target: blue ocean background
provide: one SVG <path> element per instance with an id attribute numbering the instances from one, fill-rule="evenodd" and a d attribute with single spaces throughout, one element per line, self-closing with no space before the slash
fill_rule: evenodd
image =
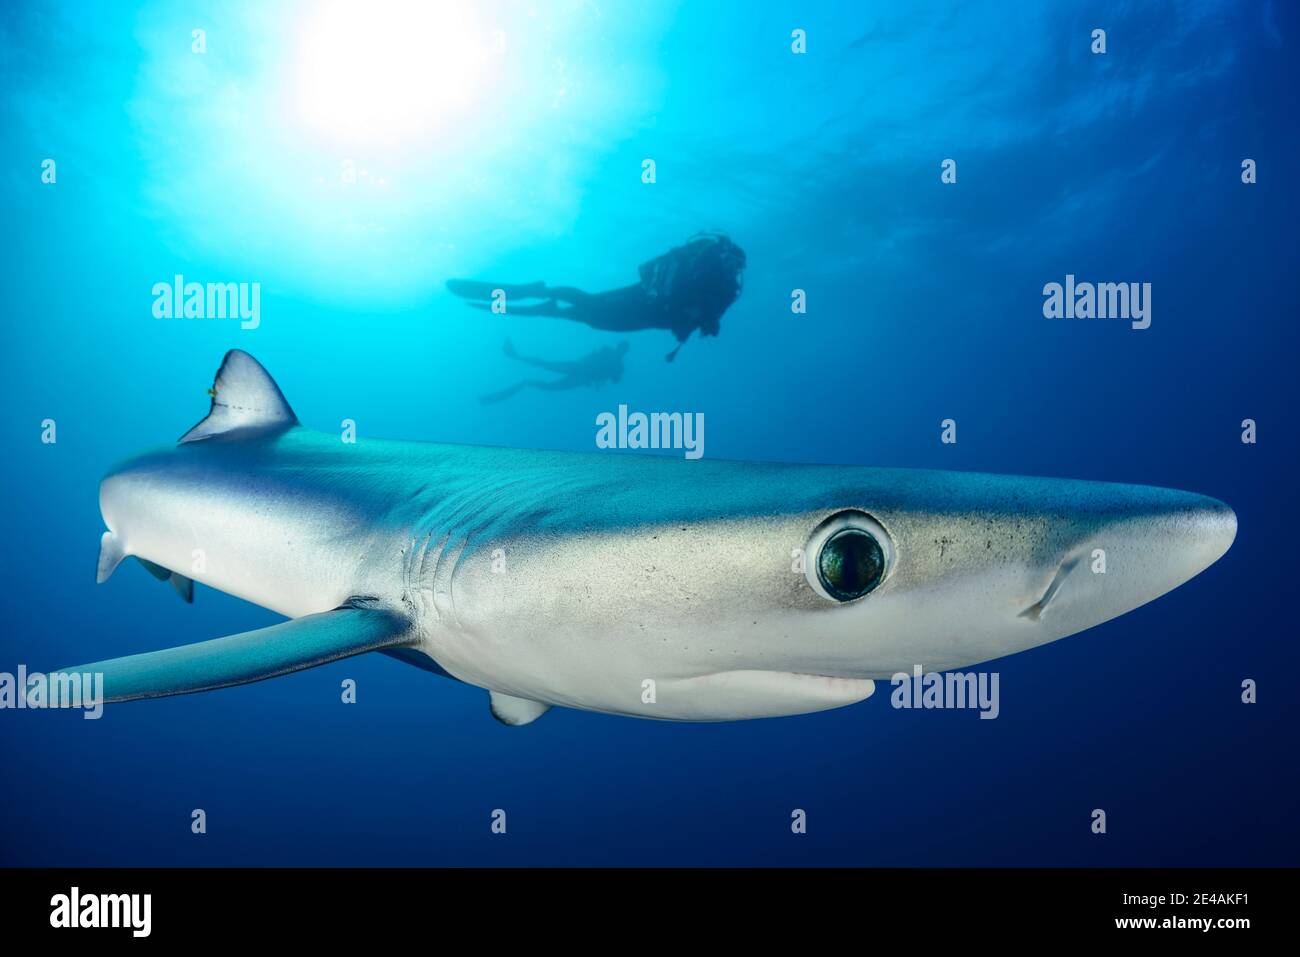
<path id="1" fill-rule="evenodd" d="M 1296 527 L 1297 7 L 1285 2 L 1087 3 L 558 2 L 466 4 L 409 27 L 400 6 L 370 5 L 360 33 L 422 63 L 369 76 L 346 58 L 304 67 L 321 4 L 7 2 L 0 11 L 4 305 L 0 375 L 4 533 L 0 671 L 49 668 L 196 641 L 272 624 L 277 615 L 200 586 L 190 607 L 132 563 L 97 587 L 98 480 L 117 460 L 176 438 L 205 414 L 212 377 L 226 349 L 247 349 L 272 371 L 303 423 L 329 431 L 352 418 L 363 436 L 592 451 L 597 413 L 618 408 L 704 412 L 707 457 L 974 470 L 1145 483 L 1212 494 L 1237 510 L 1240 532 L 1230 553 L 1191 583 L 1113 622 L 989 666 L 1000 673 L 1001 715 L 890 709 L 887 684 L 856 707 L 800 717 L 695 726 L 555 710 L 525 729 L 493 721 L 484 692 L 374 654 L 247 687 L 109 708 L 98 722 L 70 712 L 0 711 L 0 865 L 475 864 L 558 865 L 1250 865 L 1297 863 Z M 749 254 L 745 288 L 715 339 L 690 341 L 670 366 L 668 333 L 637 333 L 618 385 L 481 405 L 477 398 L 526 374 L 501 353 L 507 335 L 526 353 L 569 359 L 619 338 L 553 319 L 502 318 L 470 310 L 443 290 L 451 276 L 609 288 L 636 281 L 636 266 L 702 229 L 725 229 Z M 1152 325 L 1043 318 L 1041 287 L 1065 278 L 1152 283 Z M 260 282 L 261 323 L 153 318 L 151 287 L 178 274 L 197 282 Z M 940 444 L 940 420 L 958 421 L 958 444 Z M 358 704 L 340 705 L 342 679 L 358 681 Z M 1092 809 L 1107 810 L 1108 834 L 1090 833 Z M 508 834 L 489 832 L 495 808 L 508 811 Z M 1092 29 L 1107 30 L 1107 53 L 1090 53 Z M 807 810 L 807 834 L 790 832 L 793 808 Z M 1241 183 L 1242 159 L 1258 162 L 1258 183 Z M 191 834 L 192 809 L 206 810 L 208 833 Z M 807 290 L 808 313 L 791 314 L 794 288 Z M 958 183 L 940 183 L 945 158 L 957 160 Z M 1246 678 L 1258 681 L 1258 704 L 1241 703 Z M 41 443 L 44 419 L 57 421 L 57 444 Z M 1258 443 L 1240 441 L 1245 418 L 1257 421 Z M 793 29 L 806 30 L 807 53 L 791 53 Z"/>

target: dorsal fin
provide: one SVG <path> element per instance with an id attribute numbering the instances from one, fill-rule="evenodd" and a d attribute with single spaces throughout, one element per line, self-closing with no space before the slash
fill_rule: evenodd
<path id="1" fill-rule="evenodd" d="M 258 432 L 289 427 L 297 424 L 297 420 L 279 388 L 266 370 L 248 353 L 235 349 L 226 354 L 209 393 L 212 398 L 209 414 L 179 439 L 181 443 L 197 441 L 221 434 L 236 432 Z"/>

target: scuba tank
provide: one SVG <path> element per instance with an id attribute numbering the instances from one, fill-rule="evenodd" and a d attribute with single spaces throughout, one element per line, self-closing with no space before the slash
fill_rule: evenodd
<path id="1" fill-rule="evenodd" d="M 728 307 L 740 293 L 746 254 L 724 234 L 719 232 L 698 233 L 686 243 L 640 265 L 639 272 L 642 286 L 648 298 L 658 301 L 664 308 L 682 307 L 703 288 L 712 292 L 729 288 L 734 290 L 722 309 Z"/>

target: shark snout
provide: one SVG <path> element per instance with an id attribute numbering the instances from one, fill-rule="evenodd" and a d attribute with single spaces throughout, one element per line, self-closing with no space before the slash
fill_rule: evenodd
<path id="1" fill-rule="evenodd" d="M 1104 536 L 1117 542 L 1115 546 L 1125 555 L 1127 568 L 1137 576 L 1141 572 L 1157 580 L 1164 579 L 1171 589 L 1204 570 L 1225 554 L 1235 539 L 1237 528 L 1236 515 L 1230 507 L 1216 499 L 1192 493 L 1169 492 L 1165 502 L 1131 516 L 1121 515 L 1105 530 Z"/>
<path id="2" fill-rule="evenodd" d="M 1204 496 L 1195 496 L 1195 501 L 1190 508 L 1190 521 L 1195 531 L 1194 539 L 1204 559 L 1204 563 L 1196 571 L 1202 570 L 1223 556 L 1235 541 L 1237 530 L 1237 517 L 1232 508 L 1219 500 Z"/>
<path id="3" fill-rule="evenodd" d="M 1076 542 L 1059 556 L 1058 564 L 1042 571 L 1043 591 L 1019 613 L 1022 618 L 1068 631 L 1081 630 L 1125 613 L 1169 592 L 1209 567 L 1226 553 L 1236 537 L 1237 519 L 1232 509 L 1222 501 L 1198 494 L 1152 489 L 1137 497 L 1115 502 L 1115 506 L 1094 516 Z"/>

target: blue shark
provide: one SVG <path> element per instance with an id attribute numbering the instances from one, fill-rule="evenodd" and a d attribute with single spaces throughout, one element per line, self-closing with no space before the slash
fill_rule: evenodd
<path id="1" fill-rule="evenodd" d="M 954 670 L 1022 651 L 1083 631 L 1147 603 L 1200 573 L 1230 549 L 1237 521 L 1230 507 L 1205 495 L 1136 485 L 942 471 L 739 462 L 482 447 L 358 438 L 353 444 L 301 425 L 271 375 L 246 352 L 228 352 L 212 385 L 209 414 L 173 445 L 133 457 L 108 473 L 99 488 L 104 531 L 97 570 L 101 583 L 130 555 L 191 600 L 195 581 L 265 607 L 289 619 L 262 629 L 67 669 L 102 674 L 106 701 L 120 701 L 196 692 L 256 681 L 373 651 L 488 690 L 492 714 L 508 725 L 528 724 L 553 706 L 648 718 L 711 721 L 800 714 L 852 704 L 871 696 L 875 682 L 901 672 Z"/>

